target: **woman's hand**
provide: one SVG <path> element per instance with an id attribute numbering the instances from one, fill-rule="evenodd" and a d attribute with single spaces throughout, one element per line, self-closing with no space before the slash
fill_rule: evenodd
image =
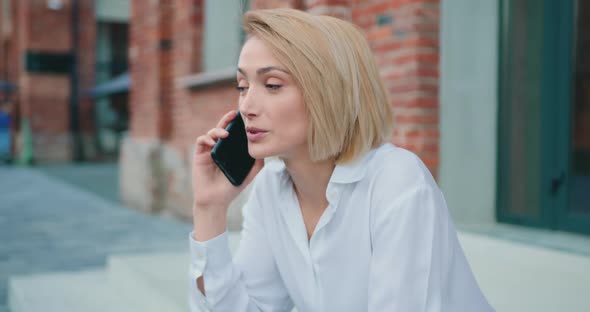
<path id="1" fill-rule="evenodd" d="M 218 139 L 227 137 L 228 133 L 225 129 L 230 122 L 236 117 L 237 111 L 230 111 L 221 118 L 216 127 L 209 130 L 205 135 L 199 136 L 196 140 L 195 153 L 193 157 L 192 176 L 192 187 L 194 198 L 193 214 L 197 212 L 216 210 L 216 212 L 226 214 L 228 206 L 237 196 L 253 179 L 262 168 L 264 164 L 264 160 L 257 160 L 243 184 L 238 187 L 232 185 L 212 159 L 210 153 Z"/>

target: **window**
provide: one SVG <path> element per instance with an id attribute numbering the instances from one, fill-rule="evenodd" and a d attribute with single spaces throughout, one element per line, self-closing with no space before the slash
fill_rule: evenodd
<path id="1" fill-rule="evenodd" d="M 240 23 L 244 8 L 248 7 L 248 1 L 224 0 L 206 0 L 203 17 L 204 19 L 203 28 L 204 32 L 203 37 L 203 54 L 202 67 L 204 72 L 216 71 L 236 67 L 243 36 Z"/>
<path id="2" fill-rule="evenodd" d="M 555 1 L 549 0 L 501 0 L 501 43 L 500 58 L 498 188 L 497 215 L 499 221 L 555 229 L 567 230 L 590 234 L 590 139 L 590 65 L 590 23 L 590 6 L 588 1 L 576 0 Z"/>

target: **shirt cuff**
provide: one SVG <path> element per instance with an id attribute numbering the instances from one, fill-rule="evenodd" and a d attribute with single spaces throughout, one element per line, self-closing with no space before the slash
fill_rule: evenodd
<path id="1" fill-rule="evenodd" d="M 227 231 L 207 241 L 196 241 L 193 236 L 193 231 L 191 231 L 189 235 L 189 243 L 191 263 L 191 276 L 196 279 L 201 276 L 205 270 L 214 274 L 223 270 L 232 263 L 232 259 L 231 252 L 229 248 L 229 239 Z"/>

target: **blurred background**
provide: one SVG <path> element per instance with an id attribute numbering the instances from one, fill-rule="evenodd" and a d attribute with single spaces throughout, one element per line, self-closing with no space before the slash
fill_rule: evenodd
<path id="1" fill-rule="evenodd" d="M 360 27 L 372 47 L 394 108 L 393 143 L 416 153 L 425 162 L 443 190 L 463 246 L 480 286 L 497 311 L 590 311 L 590 163 L 590 2 L 583 0 L 103 0 L 0 0 L 0 227 L 0 311 L 187 311 L 188 234 L 191 229 L 190 159 L 195 138 L 213 126 L 223 113 L 236 108 L 235 69 L 244 35 L 240 28 L 240 16 L 248 9 L 287 7 L 344 18 Z M 244 193 L 230 208 L 229 226 L 234 249 L 239 236 Z"/>

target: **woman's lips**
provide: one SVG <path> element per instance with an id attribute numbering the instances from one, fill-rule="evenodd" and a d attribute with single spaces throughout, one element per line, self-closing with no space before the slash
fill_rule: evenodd
<path id="1" fill-rule="evenodd" d="M 255 142 L 259 141 L 265 137 L 268 132 L 266 131 L 254 128 L 248 128 L 247 131 L 247 137 L 250 142 Z"/>

